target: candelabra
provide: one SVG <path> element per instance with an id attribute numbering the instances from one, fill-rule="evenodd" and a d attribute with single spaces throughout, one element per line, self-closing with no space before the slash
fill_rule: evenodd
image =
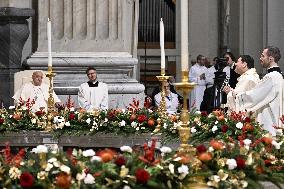
<path id="1" fill-rule="evenodd" d="M 161 75 L 157 76 L 156 76 L 159 81 L 161 84 L 161 101 L 158 108 L 158 111 L 160 115 L 161 119 L 160 118 L 159 123 L 156 128 L 153 132 L 154 133 L 158 133 L 156 132 L 160 131 L 161 124 L 162 120 L 166 118 L 167 114 L 166 106 L 166 102 L 165 98 L 166 96 L 165 85 L 167 81 L 171 76 L 166 76 L 165 73 L 165 69 L 161 69 Z"/>
<path id="2" fill-rule="evenodd" d="M 181 125 L 178 130 L 179 130 L 179 134 L 181 143 L 179 148 L 178 149 L 179 153 L 184 155 L 185 156 L 189 157 L 192 167 L 196 170 L 200 169 L 201 163 L 196 157 L 196 151 L 194 147 L 192 145 L 188 144 L 188 141 L 191 135 L 189 125 L 188 127 L 189 121 L 189 116 L 187 100 L 190 92 L 194 88 L 196 84 L 191 82 L 188 82 L 188 71 L 182 71 L 182 81 L 179 83 L 175 83 L 176 89 L 182 91 L 183 97 L 183 108 L 180 115 Z M 189 184 L 184 188 L 188 189 L 207 188 L 206 183 L 205 185 L 202 177 L 192 177 L 191 180 L 190 184 Z"/>
<path id="3" fill-rule="evenodd" d="M 52 67 L 50 66 L 48 66 L 48 71 L 45 76 L 49 78 L 49 95 L 47 103 L 48 108 L 47 113 L 47 125 L 45 129 L 48 132 L 52 130 L 52 123 L 54 115 L 55 107 L 54 99 L 53 94 L 53 76 L 54 78 L 56 74 L 52 71 Z"/>

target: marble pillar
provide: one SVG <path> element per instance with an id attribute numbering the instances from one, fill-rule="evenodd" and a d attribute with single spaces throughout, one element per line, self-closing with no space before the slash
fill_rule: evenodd
<path id="1" fill-rule="evenodd" d="M 124 108 L 129 105 L 133 98 L 143 101 L 144 95 L 144 86 L 137 81 L 137 42 L 138 14 L 137 9 L 139 1 L 135 0 L 39 0 L 38 15 L 38 47 L 36 52 L 27 61 L 27 65 L 32 69 L 47 69 L 47 41 L 46 26 L 47 18 L 50 17 L 52 24 L 52 45 L 53 67 L 57 75 L 54 80 L 55 90 L 64 101 L 70 95 L 74 95 L 72 100 L 77 100 L 78 86 L 82 83 L 87 81 L 87 77 L 85 71 L 88 66 L 94 66 L 97 70 L 99 80 L 107 83 L 109 88 L 109 104 L 110 108 Z"/>
<path id="2" fill-rule="evenodd" d="M 22 55 L 22 51 L 25 43 L 28 38 L 30 33 L 27 19 L 34 15 L 34 10 L 27 8 L 2 7 L 0 8 L 0 67 L 1 71 L 0 78 L 0 95 L 1 107 L 3 104 L 6 108 L 13 103 L 11 96 L 12 97 L 14 93 L 14 73 L 22 69 L 22 65 L 21 61 Z"/>

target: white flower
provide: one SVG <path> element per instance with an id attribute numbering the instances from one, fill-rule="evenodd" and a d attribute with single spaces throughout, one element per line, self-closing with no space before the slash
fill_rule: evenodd
<path id="1" fill-rule="evenodd" d="M 104 123 L 108 122 L 108 118 L 105 118 L 104 122 L 106 122 Z"/>
<path id="2" fill-rule="evenodd" d="M 99 156 L 94 156 L 91 158 L 91 162 L 96 161 L 101 162 L 102 160 L 103 159 Z"/>
<path id="3" fill-rule="evenodd" d="M 91 123 L 91 119 L 89 117 L 86 121 L 86 123 L 90 124 Z"/>
<path id="4" fill-rule="evenodd" d="M 131 121 L 131 126 L 134 128 L 136 128 L 138 124 L 137 122 L 133 121 L 132 123 Z"/>
<path id="5" fill-rule="evenodd" d="M 95 154 L 94 150 L 90 149 L 83 151 L 82 153 L 84 157 L 88 157 L 96 155 Z"/>
<path id="6" fill-rule="evenodd" d="M 166 153 L 171 153 L 172 151 L 173 150 L 169 147 L 163 146 L 160 150 L 161 152 L 165 154 Z"/>
<path id="7" fill-rule="evenodd" d="M 22 110 L 27 110 L 27 107 L 22 107 Z"/>
<path id="8" fill-rule="evenodd" d="M 196 127 L 192 127 L 191 129 L 191 133 L 196 133 L 198 131 L 194 128 Z"/>
<path id="9" fill-rule="evenodd" d="M 214 148 L 210 146 L 208 149 L 209 152 L 213 152 L 214 150 Z"/>
<path id="10" fill-rule="evenodd" d="M 249 146 L 251 144 L 251 140 L 249 139 L 245 139 L 244 141 L 243 139 L 244 145 Z"/>
<path id="11" fill-rule="evenodd" d="M 125 126 L 126 124 L 127 123 L 123 120 L 119 123 L 121 127 L 122 126 Z"/>
<path id="12" fill-rule="evenodd" d="M 35 148 L 33 148 L 31 152 L 38 154 L 39 153 L 47 153 L 48 152 L 48 148 L 44 145 L 39 145 Z"/>
<path id="13" fill-rule="evenodd" d="M 126 185 L 122 188 L 125 189 L 131 189 L 131 187 L 127 185 Z"/>
<path id="14" fill-rule="evenodd" d="M 282 141 L 278 143 L 277 142 L 273 140 L 272 143 L 272 144 L 275 148 L 276 149 L 280 149 L 281 144 L 282 146 L 283 141 Z"/>
<path id="15" fill-rule="evenodd" d="M 61 165 L 60 168 L 60 170 L 68 174 L 70 173 L 71 169 L 69 167 L 65 165 Z"/>
<path id="16" fill-rule="evenodd" d="M 146 127 L 141 127 L 142 130 L 146 129 L 144 128 Z"/>
<path id="17" fill-rule="evenodd" d="M 127 111 L 125 109 L 121 109 L 121 112 L 124 113 Z"/>
<path id="18" fill-rule="evenodd" d="M 34 117 L 31 121 L 32 124 L 36 124 L 37 121 Z"/>
<path id="19" fill-rule="evenodd" d="M 154 111 L 150 109 L 149 110 L 148 108 L 148 112 L 151 113 Z"/>
<path id="20" fill-rule="evenodd" d="M 37 173 L 37 178 L 40 180 L 44 180 L 48 177 L 48 173 L 44 171 L 39 171 L 41 172 Z"/>
<path id="21" fill-rule="evenodd" d="M 201 115 L 201 111 L 196 111 L 195 114 L 197 115 Z"/>
<path id="22" fill-rule="evenodd" d="M 47 172 L 48 172 L 53 168 L 53 164 L 49 163 L 47 163 L 45 170 Z"/>
<path id="23" fill-rule="evenodd" d="M 68 120 L 65 124 L 65 126 L 70 126 L 70 122 Z"/>
<path id="24" fill-rule="evenodd" d="M 94 184 L 95 183 L 95 179 L 91 174 L 87 174 L 85 178 L 84 179 L 84 183 L 87 184 Z"/>
<path id="25" fill-rule="evenodd" d="M 281 129 L 277 129 L 276 131 L 276 135 L 281 136 L 283 135 L 283 130 Z"/>
<path id="26" fill-rule="evenodd" d="M 52 163 L 57 161 L 57 158 L 53 157 L 54 158 L 50 158 L 48 161 L 48 163 Z"/>
<path id="27" fill-rule="evenodd" d="M 235 169 L 237 167 L 237 163 L 235 159 L 227 159 L 226 163 L 228 166 L 229 170 Z"/>
<path id="28" fill-rule="evenodd" d="M 15 109 L 15 106 L 9 106 L 10 111 L 11 109 Z"/>
<path id="29" fill-rule="evenodd" d="M 77 172 L 76 179 L 79 181 L 83 180 L 86 176 L 85 172 L 84 171 L 83 169 L 82 173 L 78 173 Z"/>
<path id="30" fill-rule="evenodd" d="M 208 118 L 210 118 L 214 117 L 214 114 L 210 113 L 208 116 Z"/>
<path id="31" fill-rule="evenodd" d="M 238 129 L 242 129 L 243 127 L 243 123 L 239 122 L 236 124 L 236 126 Z"/>
<path id="32" fill-rule="evenodd" d="M 136 127 L 137 132 L 139 130 L 141 129 L 138 127 Z"/>
<path id="33" fill-rule="evenodd" d="M 119 148 L 121 149 L 120 150 L 123 152 L 127 152 L 132 153 L 133 150 L 132 149 L 130 146 L 123 146 Z"/>
<path id="34" fill-rule="evenodd" d="M 166 129 L 168 125 L 166 124 L 168 123 L 164 123 L 163 126 L 164 129 Z"/>
<path id="35" fill-rule="evenodd" d="M 189 169 L 187 165 L 180 165 L 182 166 L 178 167 L 178 173 L 187 175 L 189 173 Z"/>
<path id="36" fill-rule="evenodd" d="M 219 130 L 218 129 L 218 128 L 215 124 L 212 129 L 212 132 L 215 133 L 215 131 Z"/>
<path id="37" fill-rule="evenodd" d="M 174 164 L 169 164 L 169 169 L 171 174 L 174 174 Z"/>
<path id="38" fill-rule="evenodd" d="M 16 179 L 20 178 L 21 172 L 17 167 L 13 167 L 9 169 L 9 176 L 12 180 L 16 180 Z"/>
<path id="39" fill-rule="evenodd" d="M 70 110 L 70 112 L 74 112 L 75 111 L 74 107 L 71 107 Z"/>
<path id="40" fill-rule="evenodd" d="M 218 121 L 216 119 L 215 124 L 218 124 Z"/>

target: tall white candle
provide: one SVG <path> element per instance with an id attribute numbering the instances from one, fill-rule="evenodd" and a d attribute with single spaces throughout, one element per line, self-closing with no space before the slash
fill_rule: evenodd
<path id="1" fill-rule="evenodd" d="M 52 67 L 52 62 L 51 47 L 51 22 L 49 18 L 48 17 L 47 26 L 47 31 L 48 47 L 48 67 Z"/>
<path id="2" fill-rule="evenodd" d="M 160 41 L 161 57 L 161 69 L 165 69 L 165 57 L 164 42 L 164 26 L 162 18 L 161 17 L 160 24 Z"/>
<path id="3" fill-rule="evenodd" d="M 188 60 L 189 56 L 188 47 L 188 0 L 181 0 L 181 70 L 184 71 L 188 71 Z"/>

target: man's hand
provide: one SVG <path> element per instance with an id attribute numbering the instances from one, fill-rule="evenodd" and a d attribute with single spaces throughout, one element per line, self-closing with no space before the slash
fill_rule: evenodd
<path id="1" fill-rule="evenodd" d="M 200 80 L 205 80 L 205 73 L 204 73 L 200 75 Z"/>
<path id="2" fill-rule="evenodd" d="M 223 91 L 227 94 L 233 89 L 229 86 L 224 86 Z"/>

